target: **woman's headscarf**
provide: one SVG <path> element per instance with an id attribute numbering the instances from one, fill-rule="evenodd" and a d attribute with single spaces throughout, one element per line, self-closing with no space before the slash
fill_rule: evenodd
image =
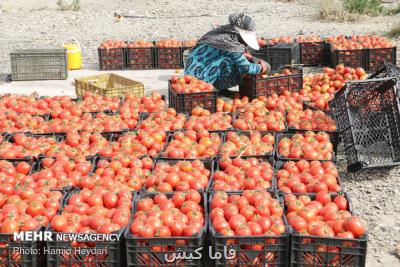
<path id="1" fill-rule="evenodd" d="M 237 52 L 244 53 L 246 49 L 247 45 L 243 42 L 238 31 L 234 27 L 238 27 L 242 28 L 244 25 L 248 28 L 255 28 L 254 22 L 247 16 L 242 13 L 236 13 L 229 16 L 229 24 L 221 26 L 205 34 L 198 42 L 198 44 L 206 44 L 215 48 L 223 50 L 230 52 Z"/>

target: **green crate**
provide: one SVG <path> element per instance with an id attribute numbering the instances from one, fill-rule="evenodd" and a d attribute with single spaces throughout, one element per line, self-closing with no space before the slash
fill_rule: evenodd
<path id="1" fill-rule="evenodd" d="M 16 50 L 10 53 L 11 63 L 12 80 L 17 81 L 40 80 L 63 80 L 68 78 L 66 49 L 25 49 L 23 50 Z"/>

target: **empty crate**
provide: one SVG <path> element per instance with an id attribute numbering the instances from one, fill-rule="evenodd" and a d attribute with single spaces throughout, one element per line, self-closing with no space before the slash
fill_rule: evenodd
<path id="1" fill-rule="evenodd" d="M 68 74 L 67 65 L 66 49 L 25 49 L 23 50 L 16 50 L 10 54 L 12 79 L 15 81 L 36 80 L 58 80 L 67 79 Z"/>
<path id="2" fill-rule="evenodd" d="M 267 57 L 268 61 L 270 64 L 272 69 L 275 70 L 282 66 L 298 64 L 300 63 L 300 53 L 299 44 L 297 43 L 279 43 L 275 45 L 267 47 Z"/>
<path id="3" fill-rule="evenodd" d="M 335 107 L 335 113 L 341 136 L 343 142 L 349 171 L 354 171 L 367 168 L 391 166 L 400 164 L 400 117 L 399 104 L 395 90 L 396 79 L 390 78 L 376 79 L 350 82 L 346 84 L 345 88 L 337 92 L 334 99 Z"/>
<path id="4" fill-rule="evenodd" d="M 144 86 L 142 83 L 114 74 L 103 74 L 99 75 L 92 76 L 75 79 L 75 91 L 77 96 L 83 96 L 86 91 L 88 91 L 99 94 L 104 96 L 117 97 L 123 97 L 126 93 L 131 93 L 138 97 L 142 97 L 144 94 Z"/>

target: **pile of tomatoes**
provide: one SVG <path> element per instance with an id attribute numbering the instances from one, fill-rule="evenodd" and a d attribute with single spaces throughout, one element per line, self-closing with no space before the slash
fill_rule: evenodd
<path id="1" fill-rule="evenodd" d="M 278 142 L 278 149 L 277 153 L 279 158 L 301 159 L 314 160 L 332 160 L 334 155 L 332 142 L 331 144 L 329 134 L 322 132 L 317 133 L 309 131 L 304 134 L 305 135 L 299 134 L 287 135 L 283 135 Z"/>
<path id="2" fill-rule="evenodd" d="M 242 111 L 244 107 L 246 107 L 249 103 L 249 98 L 246 96 L 245 96 L 241 98 L 236 98 L 231 101 L 221 98 L 217 98 L 217 112 L 231 112 Z"/>
<path id="3" fill-rule="evenodd" d="M 198 79 L 195 77 L 186 75 L 186 76 L 181 77 L 177 76 L 173 76 L 171 79 L 171 87 L 175 92 L 180 93 L 194 93 L 205 92 L 209 92 L 213 91 L 213 86 L 210 84 Z"/>
<path id="4" fill-rule="evenodd" d="M 178 132 L 174 133 L 172 139 L 168 144 L 162 156 L 164 157 L 171 158 L 183 159 L 188 158 L 214 158 L 218 154 L 219 148 L 222 142 L 221 135 L 217 133 L 211 133 L 206 130 L 202 130 L 197 132 L 193 130 L 188 130 L 184 132 Z"/>
<path id="5" fill-rule="evenodd" d="M 381 36 L 369 35 L 354 35 L 349 38 L 345 36 L 327 37 L 327 41 L 332 44 L 333 49 L 338 50 L 347 50 L 362 49 L 385 48 L 391 48 L 395 46 L 386 38 Z"/>
<path id="6" fill-rule="evenodd" d="M 100 48 L 103 49 L 110 49 L 121 48 L 125 48 L 127 45 L 125 41 L 121 40 L 105 40 L 107 41 L 103 41 L 100 45 Z"/>
<path id="7" fill-rule="evenodd" d="M 348 239 L 352 239 L 362 237 L 366 232 L 365 225 L 362 220 L 352 214 L 349 210 L 349 203 L 345 196 L 339 195 L 334 196 L 324 190 L 316 194 L 315 198 L 305 195 L 296 196 L 292 194 L 285 195 L 285 204 L 287 207 L 287 213 L 286 215 L 288 222 L 296 232 L 305 236 L 310 235 L 321 237 L 338 237 Z"/>
<path id="8" fill-rule="evenodd" d="M 226 135 L 225 140 L 220 149 L 220 155 L 237 156 L 251 156 L 272 154 L 274 148 L 275 138 L 271 133 L 250 132 L 248 133 L 244 132 L 242 133 L 232 132 L 228 132 Z"/>
<path id="9" fill-rule="evenodd" d="M 177 48 L 182 47 L 182 41 L 181 41 L 174 39 L 165 39 L 156 42 L 156 47 L 161 48 Z"/>
<path id="10" fill-rule="evenodd" d="M 125 113 L 128 118 L 131 114 L 141 112 L 152 112 L 165 110 L 166 106 L 166 102 L 159 93 L 152 93 L 151 95 L 142 97 L 138 97 L 131 93 L 125 95 L 124 101 L 119 109 L 120 116 L 124 116 Z"/>
<path id="11" fill-rule="evenodd" d="M 66 156 L 59 156 L 55 158 L 44 158 L 40 160 L 40 169 L 31 175 L 33 180 L 39 188 L 42 187 L 46 187 L 52 190 L 61 190 L 76 186 L 78 186 L 81 181 L 82 177 L 87 175 L 91 172 L 94 167 L 92 163 L 84 158 L 79 158 L 72 160 Z"/>
<path id="12" fill-rule="evenodd" d="M 181 191 L 185 192 L 191 190 L 206 190 L 210 181 L 211 177 L 212 161 L 205 162 L 198 160 L 192 161 L 176 161 L 178 162 L 161 161 L 157 162 L 151 175 L 146 178 L 145 185 L 148 192 L 166 192 Z M 208 166 L 204 165 L 208 163 Z"/>
<path id="13" fill-rule="evenodd" d="M 273 198 L 269 192 L 265 191 L 244 190 L 242 193 L 229 194 L 222 191 L 217 191 L 212 197 L 210 205 L 210 219 L 212 227 L 216 232 L 224 236 L 233 237 L 228 240 L 228 244 L 236 244 L 239 240 L 234 237 L 267 236 L 281 236 L 285 231 L 285 227 L 283 219 L 283 208 L 278 200 Z M 250 250 L 263 250 L 263 246 L 269 242 L 265 240 L 266 243 L 256 244 L 250 244 L 244 245 Z"/>
<path id="14" fill-rule="evenodd" d="M 276 171 L 277 185 L 277 189 L 284 193 L 317 193 L 321 191 L 338 192 L 342 191 L 340 184 L 338 171 L 335 164 L 331 161 L 319 162 L 321 161 L 314 161 L 300 160 L 298 161 L 292 161 L 284 162 L 282 166 Z"/>
<path id="15" fill-rule="evenodd" d="M 128 191 L 121 191 L 118 193 L 101 188 L 97 188 L 93 190 L 84 189 L 70 196 L 66 205 L 63 209 L 62 214 L 56 216 L 52 219 L 50 224 L 52 229 L 57 232 L 80 233 L 98 233 L 109 234 L 120 230 L 127 225 L 131 214 L 132 202 L 132 193 Z"/>
<path id="16" fill-rule="evenodd" d="M 294 110 L 288 112 L 286 118 L 288 126 L 295 129 L 304 130 L 308 130 L 323 131 L 332 132 L 337 131 L 337 128 L 335 120 L 332 117 L 320 110 L 305 109 L 304 111 Z"/>
<path id="17" fill-rule="evenodd" d="M 147 117 L 140 123 L 139 129 L 151 130 L 153 131 L 157 130 L 170 131 L 174 131 L 183 129 L 187 118 L 185 114 L 181 113 L 177 113 L 175 109 L 169 108 L 165 111 L 160 111 L 152 113 L 149 113 Z"/>
<path id="18" fill-rule="evenodd" d="M 232 159 L 228 156 L 222 156 L 219 162 L 219 170 L 215 172 L 213 179 L 213 189 L 216 190 L 229 191 L 252 190 L 265 190 L 271 187 L 273 175 L 273 167 L 269 162 L 264 159 L 250 158 L 243 159 L 239 157 Z"/>
<path id="19" fill-rule="evenodd" d="M 226 130 L 232 128 L 232 115 L 228 113 L 216 112 L 218 113 L 211 113 L 207 110 L 200 107 L 192 109 L 192 115 L 189 120 L 185 124 L 185 129 L 192 129 L 196 131 L 203 130 L 215 131 L 220 130 Z"/>
<path id="20" fill-rule="evenodd" d="M 128 43 L 127 48 L 147 48 L 152 47 L 155 45 L 151 42 L 150 42 L 143 40 L 137 40 L 139 41 L 130 42 Z"/>
<path id="21" fill-rule="evenodd" d="M 325 41 L 318 35 L 300 35 L 296 37 L 296 42 L 301 43 L 317 43 Z"/>
<path id="22" fill-rule="evenodd" d="M 192 237 L 199 234 L 205 225 L 205 212 L 203 204 L 204 198 L 197 190 L 190 190 L 185 192 L 177 192 L 167 195 L 160 193 L 153 196 L 142 198 L 138 201 L 132 223 L 129 227 L 131 235 L 143 238 L 142 244 L 149 244 L 146 238 L 157 237 L 182 237 L 182 239 L 176 241 L 176 245 L 183 245 L 188 244 L 184 237 Z M 169 250 L 168 245 L 157 249 L 165 252 Z"/>
<path id="23" fill-rule="evenodd" d="M 313 74 L 315 75 L 305 76 L 303 79 L 303 88 L 299 92 L 304 98 L 304 100 L 310 101 L 313 106 L 319 109 L 329 109 L 328 102 L 333 99 L 334 93 L 343 88 L 343 87 L 347 81 L 358 80 L 363 80 L 367 78 L 365 70 L 360 67 L 356 68 L 345 67 L 345 66 L 341 64 L 333 68 L 324 68 L 323 73 Z"/>
<path id="24" fill-rule="evenodd" d="M 137 191 L 141 189 L 148 176 L 150 175 L 153 165 L 153 161 L 147 157 L 140 159 L 127 155 L 119 155 L 109 159 L 102 159 L 97 162 L 96 167 L 92 174 L 84 176 L 78 181 L 78 186 L 81 188 L 86 188 L 92 190 L 97 187 L 104 188 L 108 190 L 119 191 Z"/>
<path id="25" fill-rule="evenodd" d="M 294 42 L 295 39 L 293 37 L 289 36 L 282 36 L 280 37 L 275 37 L 268 40 L 268 45 L 275 45 L 279 43 L 290 43 Z"/>
<path id="26" fill-rule="evenodd" d="M 276 132 L 283 131 L 286 129 L 285 119 L 284 114 L 278 111 L 270 111 L 267 107 L 266 103 L 262 101 L 257 100 L 252 102 L 252 104 L 246 107 L 243 112 L 239 114 L 237 119 L 233 123 L 234 128 L 245 131 L 272 131 Z"/>
<path id="27" fill-rule="evenodd" d="M 26 231 L 37 231 L 42 227 L 47 227 L 49 223 L 55 216 L 61 206 L 61 201 L 63 196 L 60 191 L 53 191 L 41 192 L 30 187 L 18 190 L 17 190 L 11 195 L 6 195 L 0 192 L 0 208 L 2 216 L 0 222 L 0 232 L 4 234 L 11 234 L 15 232 Z"/>

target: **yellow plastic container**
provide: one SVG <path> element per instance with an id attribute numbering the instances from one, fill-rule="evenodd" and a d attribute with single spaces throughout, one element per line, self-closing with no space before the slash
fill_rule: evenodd
<path id="1" fill-rule="evenodd" d="M 63 46 L 63 47 L 67 49 L 67 65 L 69 70 L 76 70 L 81 68 L 82 66 L 82 58 L 81 47 L 78 41 L 74 38 L 69 38 L 74 41 L 72 42 L 68 42 L 64 41 Z"/>

